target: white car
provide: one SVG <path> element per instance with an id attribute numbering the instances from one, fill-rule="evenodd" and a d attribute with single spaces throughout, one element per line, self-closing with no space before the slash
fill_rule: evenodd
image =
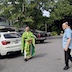
<path id="1" fill-rule="evenodd" d="M 15 32 L 0 32 L 0 55 L 3 56 L 8 54 L 12 52 L 20 51 L 21 49 L 21 35 L 19 33 Z"/>

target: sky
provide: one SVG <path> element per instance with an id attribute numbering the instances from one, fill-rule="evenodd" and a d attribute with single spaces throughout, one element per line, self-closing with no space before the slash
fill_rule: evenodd
<path id="1" fill-rule="evenodd" d="M 43 16 L 48 17 L 50 17 L 50 13 L 48 11 L 44 10 L 43 12 Z"/>

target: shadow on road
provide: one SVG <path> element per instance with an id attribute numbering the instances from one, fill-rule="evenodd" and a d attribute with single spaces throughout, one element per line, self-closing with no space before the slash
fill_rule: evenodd
<path id="1" fill-rule="evenodd" d="M 22 56 L 20 52 L 16 52 L 5 56 L 0 56 L 0 59 L 9 59 L 18 57 Z"/>
<path id="2" fill-rule="evenodd" d="M 52 43 L 50 42 L 46 42 L 42 43 L 39 42 L 35 44 L 43 44 Z"/>
<path id="3" fill-rule="evenodd" d="M 47 53 L 43 54 L 39 54 L 33 57 L 35 58 L 39 58 L 43 57 L 47 55 Z"/>

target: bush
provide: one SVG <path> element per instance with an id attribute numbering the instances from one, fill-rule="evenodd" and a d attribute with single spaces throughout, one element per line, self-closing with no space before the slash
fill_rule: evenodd
<path id="1" fill-rule="evenodd" d="M 52 32 L 51 33 L 52 36 L 57 36 L 58 34 L 58 33 L 54 31 Z"/>

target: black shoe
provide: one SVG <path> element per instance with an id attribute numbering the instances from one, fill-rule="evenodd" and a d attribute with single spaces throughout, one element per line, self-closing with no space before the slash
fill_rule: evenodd
<path id="1" fill-rule="evenodd" d="M 24 58 L 24 61 L 28 61 L 27 57 L 25 60 Z"/>
<path id="2" fill-rule="evenodd" d="M 69 68 L 69 66 L 65 66 L 63 70 L 68 70 Z"/>

